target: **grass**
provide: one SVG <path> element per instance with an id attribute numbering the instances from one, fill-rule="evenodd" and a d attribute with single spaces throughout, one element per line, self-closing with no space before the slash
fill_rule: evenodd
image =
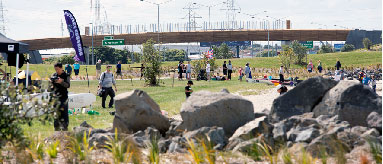
<path id="1" fill-rule="evenodd" d="M 176 79 L 174 83 L 174 87 L 172 87 L 172 79 L 165 79 L 160 87 L 145 87 L 143 81 L 133 80 L 133 87 L 130 80 L 118 80 L 117 83 L 118 92 L 116 94 L 132 91 L 134 89 L 140 89 L 148 93 L 148 94 L 155 102 L 159 104 L 160 108 L 168 112 L 170 116 L 179 113 L 182 104 L 185 100 L 184 88 L 186 85 L 187 81 L 179 81 Z M 100 115 L 88 115 L 86 114 L 70 115 L 69 120 L 69 129 L 79 125 L 84 121 L 86 121 L 95 128 L 104 128 L 111 127 L 114 117 L 109 114 L 110 111 L 116 110 L 108 108 L 104 109 L 101 106 L 101 97 L 96 97 L 96 101 L 92 105 L 92 109 L 100 113 Z M 244 82 L 239 82 L 237 79 L 232 81 L 194 81 L 193 90 L 195 92 L 203 90 L 215 91 L 219 91 L 226 87 L 232 93 L 240 91 L 250 90 L 261 90 L 271 88 L 274 86 L 268 86 L 264 84 L 255 84 Z M 52 124 L 43 124 L 35 120 L 31 126 L 23 125 L 26 134 L 40 132 L 42 137 L 47 137 L 54 133 L 54 128 Z M 86 93 L 90 92 L 96 95 L 97 85 L 97 81 L 90 81 L 90 87 L 88 90 L 87 81 L 72 81 L 69 92 L 78 93 Z M 109 98 L 107 98 L 107 103 L 109 102 Z M 47 84 L 43 83 L 45 87 Z"/>
<path id="2" fill-rule="evenodd" d="M 130 161 L 133 155 L 132 146 L 130 143 L 125 140 L 119 140 L 117 129 L 116 127 L 115 132 L 115 136 L 116 137 L 112 138 L 108 136 L 107 146 L 104 147 L 111 151 L 114 163 L 122 163 Z"/>
<path id="3" fill-rule="evenodd" d="M 46 149 L 46 151 L 49 156 L 51 160 L 58 157 L 57 156 L 59 150 L 60 144 L 60 140 L 56 140 L 55 142 L 50 143 Z"/>
<path id="4" fill-rule="evenodd" d="M 316 54 L 308 55 L 307 59 L 313 61 L 314 66 L 318 65 L 317 61 L 321 60 L 323 68 L 333 68 L 335 64 L 337 59 L 341 60 L 342 66 L 364 67 L 372 65 L 382 64 L 382 51 L 368 51 L 364 52 L 358 51 L 354 51 L 352 52 L 342 52 L 322 54 Z M 230 59 L 232 62 L 234 68 L 239 66 L 244 67 L 247 62 L 250 63 L 250 67 L 261 68 L 279 68 L 281 64 L 278 57 L 258 57 L 254 58 L 248 58 Z M 53 72 L 54 74 L 53 64 L 30 64 L 30 70 L 37 71 L 42 78 L 49 77 Z M 178 62 L 174 61 L 172 62 L 164 62 L 162 66 L 168 68 L 172 67 L 176 69 Z M 95 76 L 95 64 L 87 66 L 89 76 Z M 125 70 L 129 67 L 139 67 L 141 63 L 136 63 L 134 64 L 123 64 L 121 69 Z M 86 66 L 82 65 L 80 68 L 80 76 L 86 76 Z M 219 59 L 215 61 L 217 62 L 218 66 L 222 66 L 223 61 L 228 61 L 228 59 Z M 292 65 L 292 68 L 302 68 L 302 66 L 296 65 Z M 24 66 L 20 69 L 24 70 L 27 68 L 25 63 Z M 14 76 L 15 70 L 14 72 L 15 67 L 12 67 L 12 73 Z M 102 70 L 106 69 L 106 65 L 102 65 Z M 133 70 L 138 72 L 141 70 L 137 68 Z M 5 64 L 1 68 L 5 70 Z M 9 67 L 7 67 L 8 71 L 9 73 Z"/>
<path id="5" fill-rule="evenodd" d="M 84 134 L 81 139 L 81 135 L 75 136 L 68 136 L 68 138 L 70 141 L 70 143 L 68 147 L 67 148 L 73 152 L 78 158 L 81 161 L 85 160 L 88 161 L 90 160 L 89 155 L 93 148 L 89 143 L 89 136 L 91 132 L 89 130 L 89 134 L 86 134 L 86 131 L 84 131 Z"/>

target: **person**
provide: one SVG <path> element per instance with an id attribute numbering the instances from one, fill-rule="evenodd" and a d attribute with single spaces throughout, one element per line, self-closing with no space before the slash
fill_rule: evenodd
<path id="1" fill-rule="evenodd" d="M 374 75 L 372 75 L 371 83 L 371 87 L 372 87 L 374 93 L 376 93 L 376 80 Z"/>
<path id="2" fill-rule="evenodd" d="M 219 74 L 218 72 L 216 76 L 213 77 L 216 78 L 217 81 L 220 81 L 222 79 L 220 75 Z"/>
<path id="3" fill-rule="evenodd" d="M 191 80 L 191 64 L 189 60 L 188 63 L 186 66 L 186 78 L 189 80 Z"/>
<path id="4" fill-rule="evenodd" d="M 191 87 L 193 84 L 194 83 L 190 80 L 189 80 L 186 87 L 185 86 L 185 91 L 186 99 L 191 96 L 191 94 L 193 91 Z"/>
<path id="5" fill-rule="evenodd" d="M 99 84 L 99 88 L 102 88 L 103 92 L 102 97 L 102 107 L 105 108 L 105 102 L 108 95 L 111 97 L 109 104 L 109 108 L 112 108 L 113 106 L 114 101 L 115 93 L 112 87 L 112 84 L 115 88 L 116 93 L 117 91 L 116 82 L 114 78 L 112 71 L 111 73 L 112 66 L 110 65 L 108 65 L 105 72 L 102 73 L 100 77 Z"/>
<path id="6" fill-rule="evenodd" d="M 281 95 L 287 92 L 288 91 L 287 87 L 281 84 L 280 83 L 277 87 L 277 92 L 281 94 L 279 95 Z"/>
<path id="7" fill-rule="evenodd" d="M 210 82 L 210 65 L 208 61 L 206 61 L 206 70 L 207 78 Z"/>
<path id="8" fill-rule="evenodd" d="M 140 70 L 141 74 L 140 81 L 142 79 L 144 74 L 143 75 L 144 71 L 143 73 L 145 66 L 144 68 L 144 64 L 142 62 Z"/>
<path id="9" fill-rule="evenodd" d="M 68 76 L 70 76 L 72 72 L 72 66 L 71 68 L 70 64 L 66 64 L 65 67 L 65 72 L 66 72 Z"/>
<path id="10" fill-rule="evenodd" d="M 77 81 L 78 79 L 78 78 L 80 67 L 80 65 L 77 60 L 74 65 L 74 70 L 76 78 Z"/>
<path id="11" fill-rule="evenodd" d="M 281 66 L 279 72 L 280 79 L 280 83 L 283 83 L 284 81 L 284 73 L 283 66 Z"/>
<path id="12" fill-rule="evenodd" d="M 240 67 L 239 72 L 239 79 L 241 83 L 242 81 L 243 75 L 243 71 L 242 67 Z"/>
<path id="13" fill-rule="evenodd" d="M 232 69 L 232 65 L 230 59 L 227 67 L 228 69 L 228 80 L 231 80 Z"/>
<path id="14" fill-rule="evenodd" d="M 224 61 L 223 68 L 223 75 L 226 76 L 227 74 L 227 68 L 226 61 Z"/>
<path id="15" fill-rule="evenodd" d="M 364 74 L 364 77 L 362 81 L 363 85 L 367 85 L 367 87 L 370 83 L 370 78 L 366 75 L 368 74 Z"/>
<path id="16" fill-rule="evenodd" d="M 311 73 L 313 70 L 313 66 L 312 61 L 311 59 L 307 67 L 308 72 Z"/>
<path id="17" fill-rule="evenodd" d="M 122 77 L 120 78 L 123 79 L 122 75 L 122 71 L 121 68 L 122 70 L 121 65 L 121 61 L 118 61 L 118 64 L 116 66 L 116 78 L 117 80 L 118 76 Z"/>
<path id="18" fill-rule="evenodd" d="M 335 66 L 338 71 L 341 67 L 341 64 L 339 60 L 338 58 Z"/>
<path id="19" fill-rule="evenodd" d="M 96 75 L 98 81 L 101 73 L 101 61 L 100 58 L 96 64 Z"/>
<path id="20" fill-rule="evenodd" d="M 249 63 L 246 63 L 245 72 L 245 78 L 249 78 L 250 72 L 250 70 Z"/>
<path id="21" fill-rule="evenodd" d="M 52 75 L 50 79 L 51 84 L 50 91 L 52 91 L 53 97 L 57 98 L 58 102 L 59 103 L 55 105 L 57 107 L 58 104 L 57 112 L 57 118 L 54 119 L 54 125 L 55 131 L 67 131 L 68 129 L 69 122 L 68 109 L 68 88 L 70 88 L 70 78 L 67 73 L 63 70 L 62 65 L 61 63 L 56 63 L 54 66 L 55 71 Z"/>
<path id="22" fill-rule="evenodd" d="M 179 77 L 178 76 L 179 80 L 182 80 L 182 76 L 183 68 L 182 61 L 180 61 L 178 65 L 178 69 Z"/>
<path id="23" fill-rule="evenodd" d="M 322 72 L 323 68 L 321 64 L 321 61 L 319 59 L 318 63 L 318 67 L 317 68 L 320 74 Z"/>
<path id="24" fill-rule="evenodd" d="M 360 71 L 358 76 L 358 80 L 359 80 L 361 84 L 364 76 L 364 71 Z"/>

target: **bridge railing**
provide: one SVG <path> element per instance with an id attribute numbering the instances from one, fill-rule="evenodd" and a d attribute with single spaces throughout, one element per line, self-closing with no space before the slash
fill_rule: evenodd
<path id="1" fill-rule="evenodd" d="M 235 21 L 207 22 L 203 22 L 199 24 L 193 22 L 189 23 L 165 23 L 159 25 L 159 32 L 183 32 L 202 31 L 223 30 L 221 31 L 230 30 L 264 30 L 271 29 L 269 30 L 285 29 L 285 22 L 281 20 L 271 21 L 273 22 L 259 21 Z M 104 35 L 109 34 L 113 35 L 118 34 L 129 34 L 136 33 L 153 32 L 153 33 L 157 32 L 158 26 L 157 24 L 142 24 L 130 25 L 132 24 L 124 25 L 122 24 L 118 25 L 109 24 L 105 25 L 95 25 L 93 28 L 93 33 L 96 35 Z"/>

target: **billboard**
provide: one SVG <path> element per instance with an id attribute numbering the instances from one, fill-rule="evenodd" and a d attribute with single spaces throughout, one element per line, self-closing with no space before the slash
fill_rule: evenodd
<path id="1" fill-rule="evenodd" d="M 219 46 L 223 43 L 227 44 L 229 46 L 249 46 L 251 45 L 251 41 L 225 41 L 223 42 L 200 42 L 200 47 L 210 47 L 214 45 L 215 46 Z"/>
<path id="2" fill-rule="evenodd" d="M 339 50 L 343 47 L 344 47 L 345 44 L 334 44 L 334 49 Z"/>

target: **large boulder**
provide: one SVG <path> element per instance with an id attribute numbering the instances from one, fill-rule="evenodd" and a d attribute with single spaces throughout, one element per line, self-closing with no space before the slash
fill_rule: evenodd
<path id="1" fill-rule="evenodd" d="M 280 96 L 274 100 L 271 108 L 270 115 L 272 122 L 277 122 L 295 115 L 300 115 L 304 113 L 311 112 L 317 103 L 318 104 L 327 91 L 334 87 L 337 83 L 336 81 L 322 78 L 324 77 L 314 77 L 306 80 L 300 83 L 294 88 L 285 94 Z"/>
<path id="2" fill-rule="evenodd" d="M 328 91 L 321 101 L 314 109 L 314 117 L 317 117 L 321 115 L 328 115 L 333 116 L 338 115 L 338 119 L 342 121 L 348 121 L 351 126 L 367 126 L 367 116 L 372 112 L 381 110 L 382 100 L 377 94 L 373 93 L 371 89 L 367 86 L 365 86 L 357 82 L 349 81 L 340 81 L 335 87 Z"/>
<path id="3" fill-rule="evenodd" d="M 182 105 L 180 113 L 183 121 L 180 127 L 185 130 L 190 131 L 198 129 L 202 127 L 214 127 L 212 126 L 222 127 L 227 135 L 234 134 L 235 130 L 248 122 L 254 119 L 254 111 L 252 102 L 241 97 L 232 94 L 221 92 L 217 92 L 201 91 L 192 94 Z"/>
<path id="4" fill-rule="evenodd" d="M 117 128 L 119 132 L 135 132 L 140 130 L 144 130 L 148 127 L 153 127 L 159 130 L 163 135 L 169 129 L 170 125 L 169 119 L 165 116 L 162 115 L 159 107 L 144 91 L 138 90 L 133 91 L 120 94 L 115 97 L 115 106 L 116 110 L 115 117 L 113 123 L 113 129 Z"/>

